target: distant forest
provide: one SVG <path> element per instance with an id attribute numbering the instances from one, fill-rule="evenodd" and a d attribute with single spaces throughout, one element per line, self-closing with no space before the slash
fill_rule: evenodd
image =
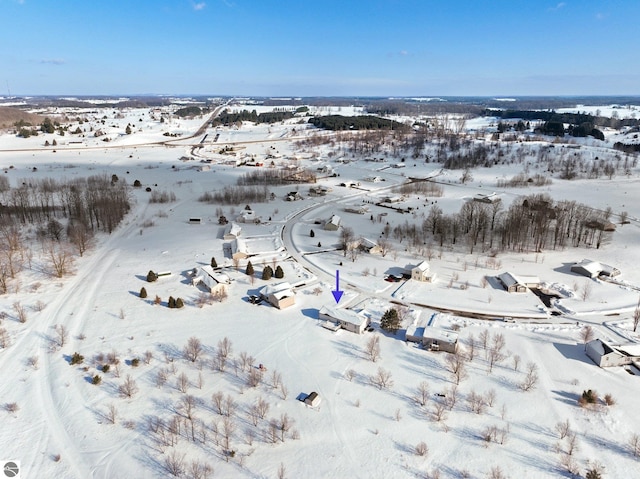
<path id="1" fill-rule="evenodd" d="M 233 113 L 226 111 L 223 112 L 211 122 L 214 126 L 219 125 L 227 126 L 240 123 L 244 121 L 250 121 L 256 123 L 266 123 L 270 124 L 289 119 L 294 117 L 294 112 L 290 111 L 274 111 L 257 114 L 256 110 L 249 111 L 245 110 Z"/>
<path id="2" fill-rule="evenodd" d="M 346 130 L 404 130 L 408 128 L 405 124 L 371 115 L 357 116 L 327 115 L 329 116 L 314 117 L 309 120 L 310 123 L 319 128 L 337 131 Z"/>
<path id="3" fill-rule="evenodd" d="M 636 126 L 640 125 L 640 119 L 622 119 L 599 116 L 582 113 L 558 113 L 554 111 L 526 110 L 499 110 L 487 109 L 484 113 L 485 116 L 496 116 L 505 119 L 539 120 L 547 122 L 553 122 L 566 123 L 576 125 L 580 125 L 584 123 L 589 123 L 595 126 L 603 127 L 618 128 L 625 126 Z"/>

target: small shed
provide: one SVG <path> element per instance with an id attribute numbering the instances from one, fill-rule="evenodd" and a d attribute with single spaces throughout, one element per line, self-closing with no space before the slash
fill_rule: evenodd
<path id="1" fill-rule="evenodd" d="M 259 293 L 261 298 L 267 301 L 276 308 L 281 309 L 295 305 L 295 293 L 294 293 L 291 285 L 287 282 L 282 282 L 280 283 L 266 285 L 259 289 Z"/>
<path id="2" fill-rule="evenodd" d="M 430 271 L 430 266 L 427 261 L 423 261 L 411 270 L 411 278 L 414 280 L 424 282 L 432 282 L 435 280 L 436 274 Z"/>
<path id="3" fill-rule="evenodd" d="M 318 406 L 321 402 L 321 398 L 316 391 L 312 392 L 304 399 L 304 403 L 309 406 L 314 407 Z"/>
<path id="4" fill-rule="evenodd" d="M 340 326 L 341 328 L 357 334 L 363 334 L 370 321 L 368 317 L 362 311 L 357 313 L 354 311 L 346 309 L 324 306 L 319 311 L 319 319 L 333 323 Z"/>

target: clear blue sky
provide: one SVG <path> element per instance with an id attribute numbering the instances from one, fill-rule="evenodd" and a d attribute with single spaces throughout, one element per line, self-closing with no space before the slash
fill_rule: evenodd
<path id="1" fill-rule="evenodd" d="M 181 94 L 292 96 L 598 95 L 640 94 L 639 0 L 449 0 L 98 0 L 0 0 L 0 94 L 84 95 Z"/>

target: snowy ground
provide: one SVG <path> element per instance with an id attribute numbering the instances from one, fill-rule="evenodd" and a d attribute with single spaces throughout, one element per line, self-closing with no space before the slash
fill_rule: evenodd
<path id="1" fill-rule="evenodd" d="M 511 478 L 570 477 L 560 465 L 570 446 L 555 430 L 556 423 L 569 420 L 578 445 L 571 457 L 583 472 L 588 459 L 602 462 L 606 477 L 636 477 L 639 464 L 627 445 L 632 434 L 640 430 L 636 406 L 640 380 L 622 368 L 600 369 L 587 358 L 579 337 L 583 324 L 593 325 L 597 335 L 616 342 L 640 340 L 631 330 L 631 315 L 637 304 L 640 273 L 632 267 L 640 258 L 638 221 L 620 227 L 605 248 L 499 255 L 499 270 L 483 255 L 437 250 L 430 262 L 439 279 L 433 284 L 389 283 L 384 278 L 424 259 L 418 252 L 400 247 L 386 257 L 362 255 L 353 262 L 336 249 L 340 233 L 323 230 L 315 221 L 336 213 L 360 235 L 377 240 L 383 225 L 369 218 L 385 211 L 375 205 L 364 215 L 345 212 L 343 207 L 375 197 L 410 174 L 429 176 L 440 168 L 432 164 L 380 170 L 381 164 L 361 161 L 337 165 L 341 176 L 319 181 L 333 189 L 323 198 L 310 198 L 302 185 L 303 201 L 284 202 L 283 197 L 292 187 L 275 187 L 276 200 L 251 205 L 264 224 L 242 224 L 244 237 L 259 237 L 262 244 L 287 244 L 291 257 L 266 255 L 255 261 L 256 278 L 233 269 L 233 260 L 224 257 L 222 231 L 215 206 L 196 201 L 201 194 L 231 184 L 248 169 L 225 165 L 214 144 L 204 147 L 211 169 L 199 172 L 200 161 L 179 161 L 193 150 L 186 140 L 179 146 L 148 144 L 166 140 L 165 131 L 193 134 L 204 120 L 152 121 L 149 111 L 132 110 L 105 121 L 119 131 L 135 121 L 134 134 L 116 136 L 107 144 L 90 137 L 59 141 L 56 149 L 41 146 L 55 135 L 24 139 L 0 135 L 0 166 L 13 186 L 32 177 L 68 178 L 104 173 L 159 190 L 175 192 L 176 203 L 150 204 L 145 189 L 134 190 L 135 206 L 120 228 L 76 261 L 74 275 L 56 280 L 43 273 L 44 263 L 37 253 L 12 293 L 0 298 L 11 345 L 0 352 L 1 459 L 21 460 L 22 477 L 168 477 L 167 457 L 211 464 L 217 477 L 287 477 L 420 477 L 439 471 L 442 477 L 485 477 L 498 466 Z M 509 354 L 490 371 L 484 348 L 478 348 L 454 394 L 454 376 L 446 370 L 445 353 L 432 353 L 405 342 L 403 329 L 394 336 L 379 330 L 379 318 L 394 302 L 406 303 L 416 314 L 431 315 L 440 309 L 519 318 L 512 324 L 436 313 L 433 325 L 459 331 L 463 346 L 486 331 L 504 336 Z M 536 190 L 560 199 L 575 199 L 594 207 L 628 211 L 631 219 L 640 218 L 636 169 L 631 177 L 560 182 Z M 313 151 L 301 151 L 287 138 L 308 134 L 292 121 L 282 125 L 221 129 L 219 143 L 245 141 L 243 153 L 265 156 L 275 150 L 277 167 L 286 165 L 292 157 L 311 158 Z M 317 309 L 332 304 L 336 269 L 346 293 L 341 303 L 370 313 L 375 330 L 360 336 L 344 331 L 334 333 L 320 326 Z M 504 271 L 537 276 L 560 295 L 565 316 L 551 317 L 532 293 L 508 294 L 491 281 L 484 288 L 481 279 Z M 296 306 L 283 310 L 250 304 L 245 297 L 269 282 L 259 278 L 264 265 L 281 264 L 288 282 L 305 284 L 296 291 Z M 199 290 L 190 284 L 190 270 L 209 263 L 213 255 L 232 277 L 228 300 L 198 308 Z M 495 189 L 495 176 L 520 173 L 521 165 L 503 165 L 501 169 L 477 170 L 470 185 L 447 184 L 438 203 L 453 212 L 477 192 Z M 622 286 L 571 275 L 568 265 L 585 257 L 620 267 Z M 254 358 L 254 367 L 213 367 L 223 337 L 232 341 L 230 357 L 239 364 L 243 351 Z M 167 445 L 152 430 L 156 417 L 168 422 L 178 416 L 182 425 L 177 444 Z M 586 388 L 612 395 L 617 404 L 583 410 L 576 402 Z M 225 445 L 224 416 L 218 414 L 211 396 L 220 391 L 237 403 Z M 389 212 L 384 221 L 420 220 L 429 205 L 414 197 L 415 215 Z M 198 337 L 205 347 L 199 361 L 184 360 L 182 352 L 190 337 Z M 255 427 L 248 412 L 259 397 L 270 404 L 268 411 Z M 530 392 L 521 389 L 529 363 L 537 365 L 538 383 Z M 282 440 L 278 429 L 272 437 L 268 420 L 281 421 L 285 414 L 293 424 Z M 367 341 L 380 336 L 381 356 L 375 363 L 366 358 Z M 247 375 L 260 363 L 268 369 L 257 388 L 247 385 Z M 122 398 L 118 391 L 129 374 L 140 390 L 130 398 Z M 380 389 L 371 382 L 381 368 L 391 373 L 393 384 Z M 316 390 L 323 402 L 311 409 L 295 398 Z M 18 301 L 27 307 L 28 321 L 20 324 L 11 305 Z M 154 284 L 144 281 L 148 270 L 173 272 Z M 55 325 L 65 325 L 70 335 L 63 346 L 57 345 Z M 120 358 L 119 366 L 102 373 L 109 352 Z M 184 298 L 185 309 L 168 309 L 168 296 Z M 425 406 L 415 400 L 422 381 L 429 385 Z M 194 397 L 193 422 L 182 405 L 189 394 Z M 238 215 L 245 205 L 221 208 L 229 219 Z M 515 188 L 497 192 L 506 198 L 529 193 Z M 85 356 L 83 364 L 71 366 L 68 361 L 75 351 Z M 480 411 L 471 411 L 474 395 L 486 397 Z M 429 448 L 426 456 L 416 455 L 415 448 L 423 440 Z M 361 189 L 337 186 L 346 180 L 361 182 Z M 482 438 L 494 425 L 498 434 L 489 443 Z M 378 175 L 386 181 L 368 184 L 364 178 Z M 96 128 L 103 111 L 85 125 Z M 142 286 L 150 293 L 146 301 L 138 296 Z M 90 384 L 95 374 L 103 376 L 101 385 Z M 588 281 L 591 293 L 583 300 L 581 293 Z M 189 224 L 190 217 L 202 217 L 202 225 Z M 112 424 L 109 411 L 112 404 L 118 415 Z M 166 384 L 158 385 L 158 374 L 167 376 Z M 302 159 L 303 165 L 316 168 L 312 160 Z M 152 304 L 157 294 L 163 304 Z"/>

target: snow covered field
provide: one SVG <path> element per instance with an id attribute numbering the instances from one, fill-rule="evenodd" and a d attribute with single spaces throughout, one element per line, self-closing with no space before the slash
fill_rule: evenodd
<path id="1" fill-rule="evenodd" d="M 316 148 L 298 143 L 312 134 L 312 128 L 295 120 L 273 125 L 208 128 L 209 141 L 190 138 L 206 119 L 169 119 L 161 124 L 160 113 L 147 109 L 115 110 L 97 107 L 94 114 L 81 113 L 86 136 L 41 135 L 26 139 L 0 134 L 0 169 L 13 187 L 42 178 L 68 179 L 105 173 L 131 185 L 138 179 L 143 188 L 132 188 L 133 208 L 112 235 L 98 236 L 93 247 L 74 261 L 73 273 L 57 279 L 49 273 L 46 256 L 34 238 L 31 257 L 0 303 L 7 344 L 0 352 L 0 459 L 21 461 L 21 477 L 99 478 L 206 477 L 205 464 L 214 470 L 208 477 L 236 478 L 357 477 L 490 477 L 533 478 L 572 477 L 566 469 L 584 472 L 588 461 L 600 462 L 607 478 L 639 477 L 640 464 L 629 443 L 640 428 L 637 406 L 640 380 L 629 367 L 600 369 L 586 355 L 581 336 L 584 326 L 592 326 L 596 336 L 615 343 L 640 340 L 632 330 L 632 317 L 638 302 L 640 248 L 638 166 L 629 175 L 595 179 L 558 180 L 540 187 L 498 189 L 495 181 L 521 173 L 523 164 L 512 162 L 473 170 L 473 180 L 461 185 L 459 171 L 449 170 L 438 176 L 444 194 L 430 199 L 409 194 L 402 205 L 413 209 L 405 214 L 373 203 L 409 178 L 440 174 L 441 164 L 409 161 L 401 168 L 392 168 L 401 160 L 388 155 L 384 164 L 355 158 L 344 164 L 333 160 L 346 157 L 325 144 Z M 349 257 L 338 251 L 340 232 L 324 230 L 320 222 L 336 214 L 360 236 L 378 241 L 385 223 L 421 222 L 435 200 L 446 213 L 456 211 L 476 194 L 495 192 L 508 204 L 531 192 L 577 201 L 597 209 L 628 212 L 628 219 L 601 248 L 573 248 L 535 253 L 501 253 L 492 259 L 486 253 L 424 245 L 418 249 L 395 241 L 392 254 Z M 243 236 L 265 253 L 251 259 L 256 275 L 245 275 L 246 260 L 234 261 L 226 251 L 220 212 L 231 221 L 241 214 L 246 205 L 220 206 L 197 201 L 204 193 L 222 190 L 251 169 L 224 163 L 233 158 L 250 158 L 282 170 L 296 164 L 315 170 L 331 164 L 341 176 L 321 178 L 316 185 L 331 188 L 325 196 L 311 197 L 306 184 L 272 187 L 273 200 L 249 205 L 261 223 L 240 223 Z M 464 363 L 465 373 L 456 378 L 445 352 L 431 352 L 405 341 L 404 330 L 416 319 L 429 317 L 432 325 L 460 335 L 460 345 L 468 355 L 473 337 L 474 358 Z M 322 328 L 317 312 L 324 305 L 333 306 L 336 270 L 345 294 L 338 305 L 365 312 L 375 329 L 362 335 Z M 295 287 L 295 306 L 281 310 L 247 301 L 260 287 L 281 281 L 260 279 L 265 266 L 282 266 L 284 279 Z M 191 284 L 192 269 L 210 264 L 212 256 L 231 278 L 225 301 L 200 305 L 201 289 Z M 559 295 L 557 317 L 532 293 L 507 293 L 496 280 L 482 281 L 505 271 L 539 277 L 544 286 Z M 568 268 L 585 257 L 620 268 L 616 283 L 578 276 Z M 431 248 L 429 264 L 438 277 L 434 283 L 384 280 L 423 261 Z M 395 335 L 379 329 L 383 312 L 399 304 L 408 309 L 402 328 Z M 612 396 L 616 404 L 581 408 L 576 401 L 588 389 Z M 175 193 L 176 201 L 150 204 L 146 189 Z M 203 348 L 194 360 L 184 353 L 190 338 L 198 338 Z M 367 352 L 371 338 L 380 337 L 380 356 L 374 363 Z M 593 156 L 613 152 L 585 141 L 580 148 Z M 503 354 L 491 365 L 491 343 L 504 339 Z M 297 400 L 316 391 L 322 400 L 315 408 Z M 185 300 L 184 309 L 167 308 L 168 296 Z M 365 215 L 345 211 L 346 205 L 367 204 Z M 147 271 L 173 273 L 147 284 Z M 334 108 L 321 114 L 359 114 L 348 108 Z M 284 197 L 295 189 L 304 199 L 285 202 Z M 571 432 L 561 437 L 559 424 L 567 421 Z M 69 364 L 76 351 L 85 358 L 81 364 Z M 110 142 L 90 134 L 102 127 Z M 23 307 L 26 321 L 21 323 L 16 304 Z M 234 156 L 220 151 L 225 145 L 235 148 Z M 122 133 L 128 124 L 134 125 L 132 135 Z M 142 286 L 149 292 L 146 299 L 138 297 Z M 534 374 L 537 381 L 527 390 L 526 383 Z"/>

